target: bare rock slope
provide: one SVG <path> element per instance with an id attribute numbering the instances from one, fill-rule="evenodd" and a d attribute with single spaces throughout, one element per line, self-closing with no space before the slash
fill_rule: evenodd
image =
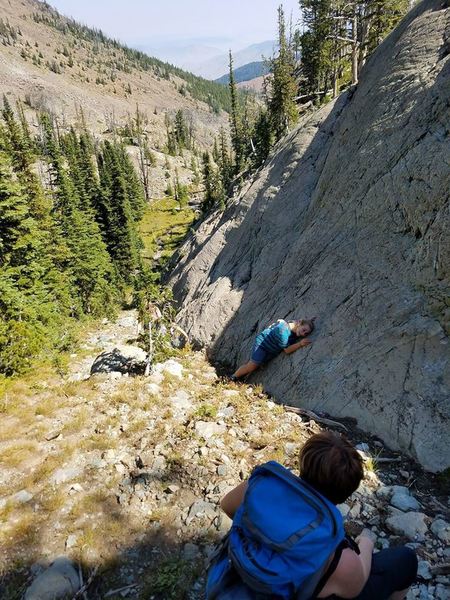
<path id="1" fill-rule="evenodd" d="M 450 4 L 441 0 L 426 0 L 418 5 L 383 43 L 367 63 L 358 87 L 303 120 L 297 129 L 280 144 L 273 156 L 223 214 L 210 215 L 184 247 L 170 279 L 181 308 L 180 321 L 195 342 L 207 348 L 214 359 L 232 365 L 248 359 L 255 333 L 275 319 L 318 315 L 318 329 L 311 348 L 278 358 L 256 377 L 277 400 L 356 418 L 361 426 L 417 458 L 429 470 L 440 471 L 450 465 L 450 367 L 449 342 L 450 322 L 449 295 L 450 241 L 449 236 Z"/>

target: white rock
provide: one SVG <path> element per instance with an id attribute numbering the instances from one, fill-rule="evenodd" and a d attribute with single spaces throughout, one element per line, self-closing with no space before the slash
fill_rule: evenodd
<path id="1" fill-rule="evenodd" d="M 81 372 L 77 372 L 70 374 L 66 379 L 70 382 L 78 382 L 83 381 L 89 379 L 89 373 Z"/>
<path id="2" fill-rule="evenodd" d="M 147 393 L 151 395 L 159 395 L 161 391 L 161 387 L 156 383 L 150 382 L 152 383 L 148 383 L 145 388 Z"/>
<path id="3" fill-rule="evenodd" d="M 344 503 L 342 504 L 337 505 L 337 507 L 339 510 L 343 518 L 345 519 L 349 513 L 351 509 L 349 508 L 351 507 Z"/>
<path id="4" fill-rule="evenodd" d="M 173 407 L 179 411 L 186 412 L 192 409 L 193 405 L 191 397 L 185 390 L 178 390 L 169 400 Z"/>
<path id="5" fill-rule="evenodd" d="M 163 375 L 162 371 L 157 371 L 153 370 L 148 377 L 147 380 L 153 383 L 158 385 L 162 383 L 164 379 L 164 375 Z M 155 367 L 157 366 L 156 364 Z"/>
<path id="6" fill-rule="evenodd" d="M 220 418 L 228 418 L 234 416 L 235 412 L 235 410 L 233 406 L 229 406 L 222 408 L 218 411 L 217 416 Z"/>
<path id="7" fill-rule="evenodd" d="M 298 444 L 290 442 L 287 442 L 284 447 L 285 453 L 288 456 L 293 456 L 297 454 L 299 450 L 299 448 Z"/>
<path id="8" fill-rule="evenodd" d="M 408 493 L 400 492 L 395 492 L 390 500 L 390 504 L 395 507 L 405 512 L 411 510 L 415 511 L 420 510 L 421 506 L 417 500 L 411 495 L 408 489 Z"/>
<path id="9" fill-rule="evenodd" d="M 69 491 L 82 492 L 84 491 L 84 489 L 79 483 L 75 483 L 71 485 Z"/>
<path id="10" fill-rule="evenodd" d="M 450 524 L 442 519 L 435 519 L 431 525 L 431 530 L 439 539 L 447 544 L 450 544 Z"/>
<path id="11" fill-rule="evenodd" d="M 117 320 L 117 325 L 124 328 L 128 328 L 137 327 L 138 323 L 137 317 L 133 316 L 124 316 L 126 317 L 122 317 Z"/>
<path id="12" fill-rule="evenodd" d="M 223 434 L 226 430 L 226 425 L 219 425 L 218 423 L 202 421 L 197 421 L 195 424 L 195 430 L 198 435 L 206 440 L 214 436 Z"/>
<path id="13" fill-rule="evenodd" d="M 65 545 L 66 549 L 69 549 L 77 545 L 77 536 L 74 534 L 72 534 L 67 537 Z"/>
<path id="14" fill-rule="evenodd" d="M 441 600 L 450 600 L 450 587 L 441 584 L 437 584 L 435 590 L 435 598 Z"/>
<path id="15" fill-rule="evenodd" d="M 184 369 L 182 365 L 173 359 L 169 359 L 163 363 L 157 363 L 153 368 L 154 373 L 160 372 L 161 373 L 167 373 L 171 375 L 181 379 L 183 377 L 183 373 Z"/>
<path id="16" fill-rule="evenodd" d="M 423 560 L 418 562 L 418 575 L 427 581 L 432 579 L 432 575 L 430 569 L 430 563 L 427 561 L 423 561 Z"/>
<path id="17" fill-rule="evenodd" d="M 423 541 L 426 533 L 428 532 L 428 527 L 425 521 L 427 515 L 417 512 L 409 512 L 405 513 L 395 508 L 389 507 L 390 516 L 386 520 L 386 525 L 390 531 L 397 534 L 404 535 L 413 541 Z"/>
<path id="18" fill-rule="evenodd" d="M 16 502 L 20 504 L 24 504 L 28 502 L 33 498 L 33 494 L 32 494 L 26 490 L 21 490 L 12 496 L 12 499 Z"/>
<path id="19" fill-rule="evenodd" d="M 225 389 L 222 393 L 224 397 L 228 398 L 233 397 L 239 396 L 239 392 L 237 390 Z"/>
<path id="20" fill-rule="evenodd" d="M 59 469 L 55 471 L 49 479 L 50 482 L 57 485 L 72 480 L 76 478 L 80 475 L 82 471 L 81 467 L 65 467 Z"/>
<path id="21" fill-rule="evenodd" d="M 214 519 L 217 515 L 216 508 L 217 508 L 214 504 L 207 502 L 203 500 L 199 500 L 192 504 L 189 510 L 188 516 L 186 520 L 186 524 L 188 524 L 195 518 L 205 518 L 210 520 Z"/>

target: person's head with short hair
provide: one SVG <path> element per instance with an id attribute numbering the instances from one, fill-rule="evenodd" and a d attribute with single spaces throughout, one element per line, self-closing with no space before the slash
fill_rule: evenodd
<path id="1" fill-rule="evenodd" d="M 345 437 L 327 431 L 314 435 L 305 443 L 300 452 L 300 477 L 334 504 L 339 504 L 345 501 L 358 487 L 364 475 L 362 458 L 353 446 Z"/>
<path id="2" fill-rule="evenodd" d="M 314 330 L 315 325 L 314 324 L 315 318 L 311 319 L 299 319 L 294 321 L 294 333 L 299 337 L 305 337 L 311 334 Z"/>

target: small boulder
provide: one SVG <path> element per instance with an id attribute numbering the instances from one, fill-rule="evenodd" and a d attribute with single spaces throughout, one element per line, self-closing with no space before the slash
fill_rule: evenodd
<path id="1" fill-rule="evenodd" d="M 223 434 L 226 430 L 226 427 L 227 426 L 212 422 L 201 421 L 197 421 L 195 425 L 195 430 L 198 435 L 206 440 L 211 438 L 215 436 Z"/>
<path id="2" fill-rule="evenodd" d="M 163 363 L 157 363 L 153 368 L 153 373 L 167 373 L 171 375 L 180 379 L 183 377 L 183 373 L 184 369 L 182 365 L 173 359 L 169 359 Z"/>
<path id="3" fill-rule="evenodd" d="M 132 315 L 128 315 L 123 317 L 122 317 L 117 320 L 117 324 L 119 327 L 128 328 L 137 328 L 138 326 L 138 320 L 136 316 Z"/>
<path id="4" fill-rule="evenodd" d="M 396 534 L 403 535 L 413 541 L 423 541 L 426 533 L 428 532 L 428 527 L 426 523 L 426 515 L 418 512 L 409 512 L 405 513 L 395 508 L 389 507 L 390 516 L 386 520 L 386 524 L 390 531 Z"/>
<path id="5" fill-rule="evenodd" d="M 402 488 L 407 491 L 395 491 L 390 501 L 391 505 L 405 512 L 410 511 L 410 510 L 415 511 L 420 510 L 421 507 L 418 501 L 412 496 L 407 488 Z"/>
<path id="6" fill-rule="evenodd" d="M 192 504 L 189 510 L 188 516 L 186 520 L 187 526 L 194 518 L 205 519 L 211 521 L 217 516 L 217 507 L 213 504 L 203 500 L 198 500 Z"/>
<path id="7" fill-rule="evenodd" d="M 422 560 L 418 562 L 418 576 L 427 581 L 432 579 L 432 575 L 430 569 L 430 563 L 427 561 Z"/>
<path id="8" fill-rule="evenodd" d="M 161 390 L 160 386 L 156 383 L 151 382 L 146 385 L 146 392 L 153 396 L 155 396 L 159 395 Z"/>
<path id="9" fill-rule="evenodd" d="M 192 409 L 193 405 L 190 395 L 184 390 L 177 390 L 177 392 L 170 398 L 170 402 L 173 407 L 178 411 L 182 412 L 186 412 Z"/>
<path id="10" fill-rule="evenodd" d="M 450 544 L 450 524 L 442 519 L 435 519 L 431 525 L 431 531 L 442 541 L 447 544 Z"/>
<path id="11" fill-rule="evenodd" d="M 56 485 L 70 481 L 76 478 L 81 474 L 82 470 L 80 466 L 72 467 L 68 467 L 64 467 L 56 470 L 50 478 L 49 480 L 51 484 L 56 484 Z"/>
<path id="12" fill-rule="evenodd" d="M 12 499 L 16 502 L 20 504 L 24 504 L 28 502 L 33 498 L 33 494 L 32 494 L 26 490 L 21 490 L 12 496 Z"/>
<path id="13" fill-rule="evenodd" d="M 105 373 L 118 372 L 124 374 L 143 374 L 145 370 L 147 355 L 140 347 L 128 345 L 118 345 L 111 351 L 104 352 L 96 358 L 91 368 L 91 375 L 99 373 Z"/>
<path id="14" fill-rule="evenodd" d="M 60 557 L 53 562 L 51 566 L 40 574 L 33 582 L 25 593 L 24 600 L 55 600 L 69 596 L 71 597 L 79 590 L 80 582 L 76 568 L 72 561 L 65 557 Z"/>

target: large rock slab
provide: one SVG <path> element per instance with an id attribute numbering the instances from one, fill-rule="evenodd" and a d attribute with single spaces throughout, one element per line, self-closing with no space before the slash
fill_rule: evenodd
<path id="1" fill-rule="evenodd" d="M 448 306 L 450 271 L 449 165 L 450 147 L 449 125 L 450 61 L 447 30 L 450 19 L 450 7 L 442 0 L 422 1 L 381 45 L 367 63 L 357 87 L 315 113 L 303 118 L 298 128 L 277 146 L 271 158 L 224 212 L 211 214 L 181 249 L 170 279 L 180 308 L 179 322 L 195 345 L 206 347 L 212 359 L 232 367 L 248 360 L 256 332 L 278 318 L 318 317 L 313 345 L 290 356 L 281 356 L 253 378 L 263 383 L 267 391 L 284 402 L 357 419 L 361 426 L 382 438 L 387 445 L 409 452 L 429 470 L 439 471 L 450 465 L 450 345 L 450 310 Z"/>

